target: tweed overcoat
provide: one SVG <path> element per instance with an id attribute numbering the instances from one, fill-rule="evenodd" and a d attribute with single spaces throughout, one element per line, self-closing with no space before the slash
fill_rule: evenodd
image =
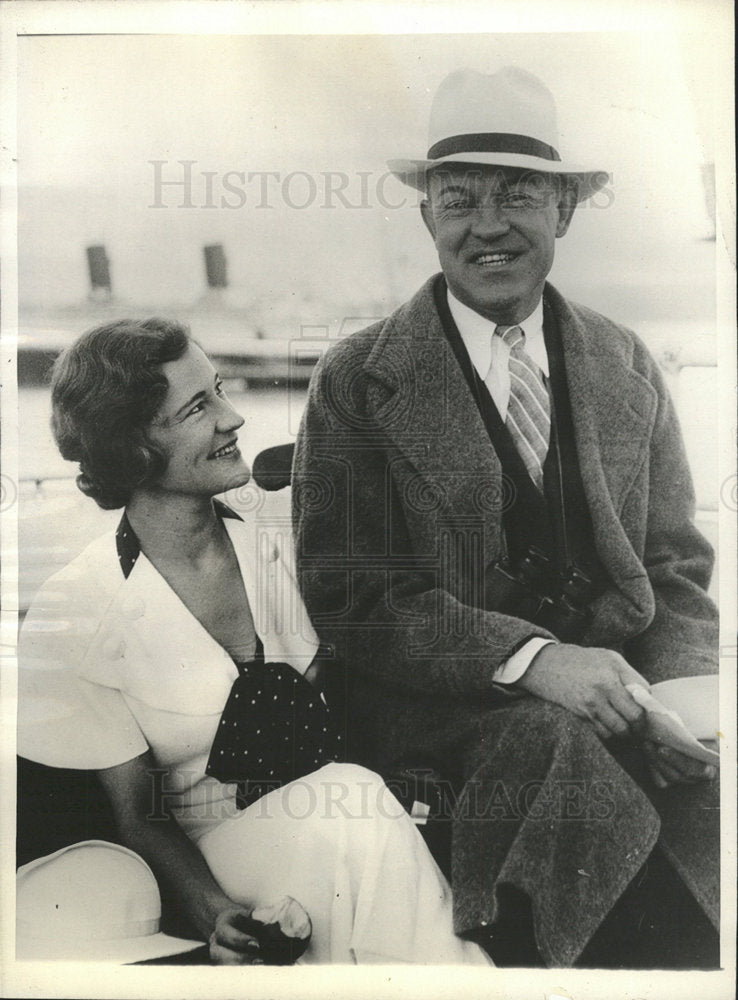
<path id="1" fill-rule="evenodd" d="M 332 645 L 347 669 L 349 725 L 358 757 L 381 772 L 421 762 L 468 782 L 487 768 L 513 783 L 568 773 L 589 782 L 598 776 L 617 783 L 610 756 L 573 715 L 502 689 L 491 676 L 529 636 L 549 634 L 530 623 L 484 608 L 484 574 L 504 554 L 503 511 L 515 499 L 465 379 L 446 339 L 434 299 L 432 279 L 390 317 L 331 347 L 313 375 L 295 457 L 292 500 L 302 595 L 321 640 Z M 560 331 L 579 464 L 599 557 L 610 580 L 580 644 L 616 649 L 650 681 L 717 671 L 717 613 L 706 593 L 712 567 L 712 550 L 693 525 L 694 495 L 676 415 L 656 363 L 635 334 L 591 310 L 567 301 L 549 284 L 544 293 Z M 608 853 L 602 849 L 603 827 L 567 835 L 567 850 L 609 872 L 597 894 L 553 882 L 541 890 L 541 869 L 530 869 L 530 852 L 561 851 L 558 834 L 541 839 L 541 829 L 494 834 L 500 849 L 484 866 L 527 890 L 538 885 L 536 927 L 546 960 L 570 963 L 655 842 L 659 827 L 658 815 L 628 778 L 613 794 L 617 816 L 608 826 Z M 457 828 L 452 868 L 458 931 L 495 917 L 495 892 L 473 889 L 479 882 L 479 836 L 468 842 L 470 823 Z M 567 765 L 560 773 L 561 742 L 554 738 L 546 764 L 525 754 L 535 743 L 536 755 L 553 731 L 565 734 Z M 559 932 L 569 897 L 590 916 L 569 915 L 570 933 Z M 586 837 L 601 841 L 597 858 L 587 855 Z M 478 852 L 474 872 L 460 857 Z M 522 857 L 513 873 L 508 862 L 516 854 Z"/>

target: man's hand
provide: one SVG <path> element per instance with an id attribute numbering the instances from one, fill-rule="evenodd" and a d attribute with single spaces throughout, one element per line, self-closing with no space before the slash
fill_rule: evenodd
<path id="1" fill-rule="evenodd" d="M 707 764 L 681 753 L 675 749 L 646 740 L 643 745 L 651 776 L 657 786 L 662 787 L 676 783 L 696 783 L 702 781 L 715 779 L 718 769 L 713 765 Z"/>
<path id="2" fill-rule="evenodd" d="M 251 924 L 251 911 L 242 907 L 235 907 L 220 912 L 217 917 L 214 929 L 209 939 L 210 957 L 212 964 L 236 965 L 264 964 L 257 938 L 243 929 Z"/>
<path id="3" fill-rule="evenodd" d="M 637 683 L 649 690 L 650 684 L 616 652 L 601 648 L 587 648 L 563 643 L 547 645 L 538 652 L 525 673 L 515 685 L 544 700 L 557 703 L 591 724 L 601 739 L 641 734 L 645 723 L 645 711 L 625 688 L 626 684 Z"/>

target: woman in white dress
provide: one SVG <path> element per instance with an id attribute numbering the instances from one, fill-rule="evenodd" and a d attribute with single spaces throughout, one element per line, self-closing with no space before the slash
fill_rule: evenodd
<path id="1" fill-rule="evenodd" d="M 213 497 L 248 483 L 251 476 L 236 443 L 242 419 L 232 407 L 209 360 L 183 327 L 164 320 L 120 321 L 84 334 L 57 362 L 52 383 L 53 427 L 63 457 L 80 462 L 79 488 L 106 509 L 125 508 L 118 531 L 97 540 L 41 588 L 24 623 L 20 645 L 19 754 L 43 764 L 96 770 L 110 799 L 122 841 L 148 861 L 159 879 L 174 888 L 178 902 L 209 946 L 212 962 L 246 964 L 265 960 L 248 920 L 252 912 L 290 897 L 298 902 L 283 910 L 283 928 L 299 936 L 313 929 L 302 962 L 490 962 L 480 948 L 453 935 L 449 887 L 408 816 L 377 775 L 359 766 L 333 762 L 326 722 L 318 644 L 294 583 L 289 521 L 270 510 L 267 496 L 251 486 L 239 490 L 247 509 L 240 517 Z M 259 777 L 272 758 L 266 786 L 249 789 L 221 764 L 230 755 L 244 766 L 252 739 Z M 244 714 L 238 695 L 255 695 Z"/>

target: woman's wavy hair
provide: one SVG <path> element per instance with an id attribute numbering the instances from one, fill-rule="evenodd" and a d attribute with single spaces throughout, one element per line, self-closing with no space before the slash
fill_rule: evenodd
<path id="1" fill-rule="evenodd" d="M 155 481 L 164 471 L 167 459 L 152 445 L 147 433 L 149 425 L 163 403 L 168 387 L 161 365 L 182 358 L 190 341 L 189 328 L 173 321 L 151 317 L 143 322 L 126 319 L 94 328 L 83 335 L 57 358 L 51 375 L 52 428 L 57 445 L 64 459 L 79 462 L 78 488 L 105 510 L 126 506 L 135 489 Z"/>

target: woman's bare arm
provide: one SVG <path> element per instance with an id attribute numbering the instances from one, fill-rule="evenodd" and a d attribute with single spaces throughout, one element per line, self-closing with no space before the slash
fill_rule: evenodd
<path id="1" fill-rule="evenodd" d="M 141 856 L 150 866 L 158 879 L 173 887 L 192 923 L 210 945 L 211 959 L 219 964 L 249 964 L 260 961 L 258 941 L 240 928 L 238 924 L 250 918 L 251 908 L 236 905 L 220 888 L 201 854 L 170 814 L 165 803 L 154 799 L 156 785 L 150 772 L 156 767 L 149 752 L 123 764 L 97 772 L 111 802 L 118 829 L 125 844 Z"/>

